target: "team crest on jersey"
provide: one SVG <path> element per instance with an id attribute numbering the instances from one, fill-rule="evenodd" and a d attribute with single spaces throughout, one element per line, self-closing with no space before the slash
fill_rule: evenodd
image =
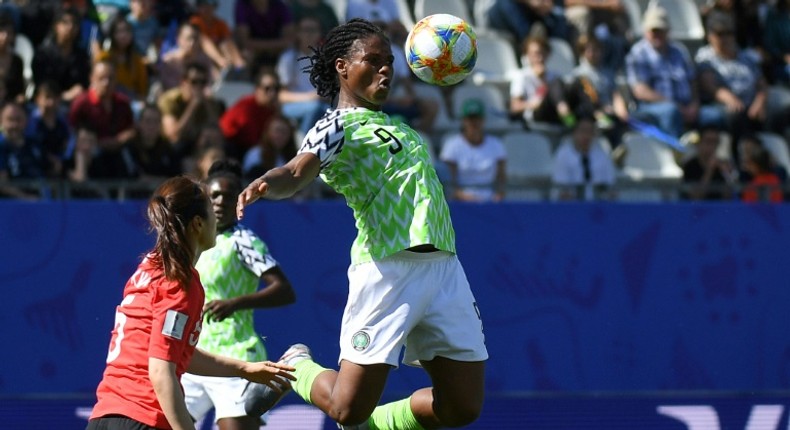
<path id="1" fill-rule="evenodd" d="M 366 349 L 370 344 L 370 336 L 366 332 L 362 331 L 358 331 L 353 335 L 351 340 L 353 348 L 358 351 L 362 351 Z"/>

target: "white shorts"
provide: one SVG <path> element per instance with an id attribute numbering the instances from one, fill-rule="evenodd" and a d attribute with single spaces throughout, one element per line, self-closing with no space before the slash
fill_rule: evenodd
<path id="1" fill-rule="evenodd" d="M 460 361 L 482 361 L 488 358 L 479 311 L 462 267 L 456 256 L 447 252 L 420 253 L 402 251 L 381 260 L 351 266 L 348 271 L 349 285 L 349 296 L 342 320 L 339 361 L 345 360 L 361 365 L 385 363 L 397 367 L 401 348 L 405 347 L 403 362 L 408 365 L 419 366 L 421 360 L 431 360 L 438 356 Z"/>
<path id="2" fill-rule="evenodd" d="M 186 406 L 191 416 L 197 421 L 201 420 L 213 407 L 215 410 L 215 422 L 220 419 L 246 416 L 244 392 L 250 382 L 245 379 L 237 377 L 210 377 L 184 373 L 181 380 L 185 395 Z"/>

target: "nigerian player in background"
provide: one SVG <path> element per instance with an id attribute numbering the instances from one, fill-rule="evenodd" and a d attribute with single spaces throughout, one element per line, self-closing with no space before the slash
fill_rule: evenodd
<path id="1" fill-rule="evenodd" d="M 295 295 L 290 283 L 264 242 L 250 229 L 238 223 L 235 210 L 238 195 L 243 189 L 240 164 L 231 160 L 219 160 L 210 167 L 206 181 L 209 196 L 216 219 L 216 245 L 202 254 L 196 265 L 205 291 L 204 321 L 198 347 L 209 352 L 245 361 L 267 360 L 267 352 L 254 327 L 253 309 L 278 307 L 294 303 Z M 217 378 L 186 374 L 182 378 L 187 407 L 194 420 L 200 420 L 214 407 L 214 418 L 220 430 L 258 429 L 261 424 L 261 415 L 272 406 L 260 395 L 266 392 L 262 386 L 238 377 Z M 265 287 L 258 290 L 262 281 Z"/>
<path id="2" fill-rule="evenodd" d="M 488 357 L 476 303 L 463 270 L 455 254 L 455 236 L 443 190 L 424 142 L 412 128 L 380 111 L 390 91 L 394 60 L 388 39 L 378 27 L 367 21 L 355 19 L 330 31 L 323 45 L 313 50 L 309 75 L 320 96 L 338 100 L 336 109 L 328 112 L 306 136 L 298 155 L 283 167 L 272 169 L 251 183 L 239 197 L 237 212 L 240 219 L 246 206 L 260 198 L 285 199 L 312 182 L 319 173 L 324 181 L 344 196 L 354 213 L 358 234 L 351 248 L 348 301 L 343 316 L 340 338 L 339 371 L 328 370 L 313 361 L 308 347 L 298 343 L 287 350 L 280 361 L 295 366 L 294 392 L 323 411 L 345 428 L 382 429 L 425 429 L 466 426 L 480 415 L 484 397 L 484 363 Z M 431 378 L 433 387 L 421 388 L 405 399 L 377 407 L 390 369 L 397 367 L 400 351 L 405 345 L 404 364 L 423 366 Z"/>
<path id="3" fill-rule="evenodd" d="M 151 230 L 156 232 L 156 245 L 144 258 L 125 286 L 121 303 L 116 309 L 115 323 L 106 361 L 107 365 L 96 392 L 97 398 L 87 429 L 96 430 L 194 429 L 194 424 L 187 410 L 180 382 L 181 375 L 186 371 L 207 376 L 240 377 L 267 385 L 279 391 L 279 385 L 272 384 L 273 378 L 295 379 L 288 371 L 293 367 L 267 362 L 250 363 L 209 353 L 196 348 L 201 331 L 201 318 L 205 296 L 199 275 L 194 266 L 201 254 L 215 244 L 216 222 L 204 185 L 182 176 L 167 180 L 157 188 L 148 203 L 147 215 Z"/>

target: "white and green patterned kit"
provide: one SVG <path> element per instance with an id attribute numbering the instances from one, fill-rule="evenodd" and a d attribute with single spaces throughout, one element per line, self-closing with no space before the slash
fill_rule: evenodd
<path id="1" fill-rule="evenodd" d="M 433 167 L 427 148 L 419 134 L 403 122 L 390 118 L 387 114 L 362 108 L 336 110 L 329 113 L 305 136 L 300 152 L 315 153 L 321 161 L 321 178 L 336 191 L 344 195 L 349 206 L 354 212 L 358 234 L 351 250 L 351 263 L 357 264 L 380 259 L 410 247 L 425 244 L 432 244 L 439 249 L 455 253 L 455 236 L 442 186 Z"/>
<path id="2" fill-rule="evenodd" d="M 205 290 L 206 301 L 227 299 L 244 295 L 255 293 L 260 283 L 260 278 L 263 273 L 276 266 L 277 262 L 271 256 L 265 243 L 252 231 L 241 225 L 237 225 L 217 235 L 216 244 L 213 248 L 203 252 L 196 266 Z M 212 353 L 248 361 L 266 360 L 266 352 L 262 342 L 254 330 L 253 309 L 235 311 L 231 316 L 222 321 L 204 321 L 198 344 L 199 348 Z"/>

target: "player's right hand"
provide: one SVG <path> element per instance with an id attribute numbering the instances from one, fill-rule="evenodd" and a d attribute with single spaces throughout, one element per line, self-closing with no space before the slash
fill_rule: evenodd
<path id="1" fill-rule="evenodd" d="M 268 191 L 268 184 L 262 178 L 258 178 L 247 186 L 240 194 L 237 200 L 236 213 L 239 220 L 243 219 L 244 212 L 244 208 L 265 195 Z"/>

